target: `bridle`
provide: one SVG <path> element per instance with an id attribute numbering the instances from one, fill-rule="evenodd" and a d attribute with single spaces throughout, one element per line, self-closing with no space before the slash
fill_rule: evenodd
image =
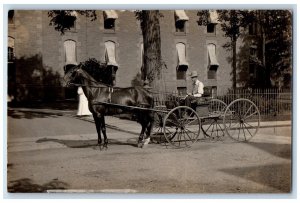
<path id="1" fill-rule="evenodd" d="M 111 99 L 111 94 L 112 94 L 114 90 L 114 86 L 106 84 L 106 83 L 101 82 L 93 80 L 89 78 L 84 75 L 82 75 L 83 78 L 89 81 L 95 83 L 99 83 L 96 85 L 87 85 L 70 82 L 67 82 L 67 85 L 70 86 L 81 87 L 85 86 L 86 87 L 103 88 L 108 88 L 108 93 L 109 91 L 108 99 L 110 103 Z M 77 70 L 75 71 L 81 70 L 81 68 Z"/>

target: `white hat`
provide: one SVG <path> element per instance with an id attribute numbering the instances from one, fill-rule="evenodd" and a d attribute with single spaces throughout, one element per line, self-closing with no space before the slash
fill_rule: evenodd
<path id="1" fill-rule="evenodd" d="M 190 75 L 190 77 L 193 77 L 191 78 L 196 77 L 198 76 L 197 71 L 192 71 Z"/>

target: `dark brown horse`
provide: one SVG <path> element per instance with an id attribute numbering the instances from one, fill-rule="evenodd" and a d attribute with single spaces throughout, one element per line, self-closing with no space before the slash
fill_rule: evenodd
<path id="1" fill-rule="evenodd" d="M 138 147 L 143 147 L 143 144 L 149 142 L 152 127 L 153 123 L 153 111 L 143 110 L 127 107 L 131 106 L 147 108 L 153 108 L 154 102 L 153 97 L 144 88 L 140 87 L 117 88 L 113 88 L 110 86 L 101 84 L 98 82 L 79 66 L 76 66 L 67 72 L 64 78 L 67 85 L 72 85 L 81 86 L 88 100 L 89 108 L 93 115 L 95 123 L 98 136 L 98 144 L 101 150 L 102 143 L 101 132 L 102 132 L 104 138 L 104 142 L 103 147 L 107 149 L 108 142 L 105 125 L 105 115 L 109 114 L 127 112 L 127 111 L 135 114 L 138 122 L 141 124 L 142 128 L 138 141 Z M 108 105 L 98 102 L 103 102 L 120 105 L 122 106 Z M 146 132 L 146 138 L 143 137 Z"/>

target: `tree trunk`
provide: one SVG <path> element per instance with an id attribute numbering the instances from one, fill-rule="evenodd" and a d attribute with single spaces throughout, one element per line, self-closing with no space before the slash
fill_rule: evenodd
<path id="1" fill-rule="evenodd" d="M 233 81 L 232 86 L 232 87 L 235 91 L 237 82 L 236 75 L 237 75 L 236 70 L 237 69 L 236 64 L 236 54 L 237 56 L 236 49 L 236 41 L 238 41 L 234 38 L 232 41 L 232 52 L 233 56 L 232 61 L 232 83 Z"/>
<path id="2" fill-rule="evenodd" d="M 144 51 L 144 55 L 142 75 L 142 79 L 144 80 L 148 79 L 149 81 L 150 86 L 152 87 L 156 86 L 157 80 L 161 79 L 160 78 L 161 70 L 161 45 L 160 30 L 159 15 L 159 11 L 157 10 L 143 10 L 142 13 L 142 19 L 141 17 L 142 22 L 141 24 L 143 37 Z"/>

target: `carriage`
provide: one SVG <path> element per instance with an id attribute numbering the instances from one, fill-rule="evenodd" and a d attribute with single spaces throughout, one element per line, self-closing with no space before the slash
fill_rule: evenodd
<path id="1" fill-rule="evenodd" d="M 95 121 L 98 137 L 98 143 L 100 147 L 102 143 L 101 134 L 102 131 L 104 138 L 104 147 L 107 148 L 108 141 L 105 129 L 105 116 L 107 109 L 125 109 L 137 113 L 142 129 L 138 141 L 138 147 L 142 147 L 144 143 L 149 141 L 149 136 L 153 140 L 160 143 L 177 148 L 190 147 L 198 140 L 202 140 L 207 138 L 214 139 L 219 139 L 227 135 L 237 141 L 249 141 L 258 131 L 260 124 L 260 113 L 258 108 L 255 103 L 247 99 L 241 98 L 234 100 L 228 105 L 221 100 L 210 97 L 202 97 L 197 99 L 196 110 L 179 102 L 183 99 L 179 96 L 160 92 L 156 93 L 152 92 L 141 87 L 119 88 L 114 88 L 106 84 L 99 83 L 79 66 L 74 68 L 65 75 L 65 80 L 67 84 L 71 84 L 82 87 L 89 101 L 89 107 L 93 115 Z M 154 94 L 159 94 L 160 102 L 153 104 L 153 98 L 158 97 Z M 143 137 L 146 132 L 146 139 Z"/>
<path id="2" fill-rule="evenodd" d="M 170 109 L 165 105 L 156 105 L 154 109 L 155 113 L 154 125 L 152 133 L 152 139 L 159 143 L 163 143 L 168 146 L 172 146 L 178 148 L 189 147 L 198 140 L 204 140 L 208 139 L 217 140 L 221 139 L 227 135 L 234 140 L 240 142 L 246 142 L 256 135 L 260 126 L 260 113 L 258 108 L 250 99 L 240 98 L 233 101 L 228 105 L 222 100 L 206 96 L 197 99 L 196 109 L 192 109 L 191 107 L 183 105 L 173 107 L 175 108 Z M 173 98 L 180 100 L 180 97 L 168 97 Z M 168 102 L 159 102 L 163 104 Z"/>

